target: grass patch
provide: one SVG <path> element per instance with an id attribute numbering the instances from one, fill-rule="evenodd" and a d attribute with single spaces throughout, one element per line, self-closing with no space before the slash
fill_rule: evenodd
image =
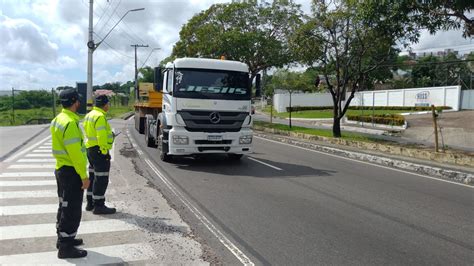
<path id="1" fill-rule="evenodd" d="M 332 130 L 326 129 L 315 129 L 303 127 L 294 126 L 290 129 L 288 125 L 279 124 L 259 121 L 254 121 L 255 125 L 264 127 L 271 128 L 288 131 L 302 133 L 312 135 L 332 138 L 333 136 Z M 361 141 L 372 142 L 386 142 L 376 138 L 372 138 L 366 135 L 361 134 L 357 133 L 347 132 L 342 132 L 342 139 Z"/>
<path id="2" fill-rule="evenodd" d="M 323 118 L 333 118 L 333 110 L 330 109 L 326 110 L 316 110 L 300 111 L 292 112 L 292 118 L 305 118 L 309 119 L 314 118 L 314 119 Z M 350 115 L 371 116 L 372 114 L 379 115 L 383 115 L 398 114 L 408 112 L 405 110 L 373 110 L 375 111 L 369 110 L 348 110 L 345 115 Z M 281 118 L 289 118 L 289 112 L 284 112 L 278 113 L 273 109 L 273 116 Z M 269 115 L 270 113 L 270 106 L 266 106 L 263 110 L 263 112 Z"/>
<path id="3" fill-rule="evenodd" d="M 15 120 L 13 124 L 12 111 L 10 110 L 0 112 L 0 126 L 12 126 L 25 125 L 30 119 L 41 118 L 45 118 L 51 120 L 53 117 L 52 107 L 42 107 L 40 108 L 36 108 L 24 110 L 20 109 L 15 110 Z M 107 118 L 119 118 L 124 114 L 128 112 L 133 111 L 133 107 L 127 106 L 112 106 L 107 114 Z M 59 105 L 56 109 L 56 116 L 63 109 Z M 79 116 L 83 119 L 84 114 Z"/>

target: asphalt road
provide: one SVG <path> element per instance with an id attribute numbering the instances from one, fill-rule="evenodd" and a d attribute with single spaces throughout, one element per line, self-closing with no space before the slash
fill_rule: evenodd
<path id="1" fill-rule="evenodd" d="M 224 156 L 214 156 L 203 159 L 180 158 L 171 163 L 164 163 L 159 160 L 157 150 L 145 147 L 143 135 L 138 135 L 129 122 L 131 137 L 160 172 L 241 251 L 256 264 L 295 265 L 345 264 L 358 265 L 406 264 L 417 265 L 472 265 L 474 261 L 474 191 L 472 187 L 448 183 L 413 174 L 328 155 L 258 138 L 254 139 L 255 153 L 237 162 L 231 162 Z M 153 182 L 190 225 L 199 239 L 214 250 L 225 264 L 236 264 L 240 261 L 211 233 L 157 176 L 151 176 Z"/>

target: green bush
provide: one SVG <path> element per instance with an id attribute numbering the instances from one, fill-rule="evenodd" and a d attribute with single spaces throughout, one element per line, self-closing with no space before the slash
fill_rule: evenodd
<path id="1" fill-rule="evenodd" d="M 430 111 L 432 107 L 424 106 L 373 106 L 375 107 L 369 106 L 350 106 L 349 109 L 352 110 L 394 110 L 417 111 Z M 291 107 L 291 111 L 294 112 L 300 111 L 319 110 L 332 110 L 334 106 L 293 106 L 295 107 Z M 452 107 L 446 106 L 437 106 L 436 109 L 437 111 L 446 110 L 452 109 Z M 288 107 L 286 108 L 287 112 L 290 112 L 290 108 Z"/>
<path id="2" fill-rule="evenodd" d="M 365 116 L 359 115 L 347 115 L 348 120 L 371 123 L 372 121 L 377 124 L 383 124 L 387 125 L 400 126 L 404 125 L 405 121 L 405 119 L 402 115 L 392 114 L 388 114 L 386 115 L 378 115 L 373 117 L 364 115 Z"/>

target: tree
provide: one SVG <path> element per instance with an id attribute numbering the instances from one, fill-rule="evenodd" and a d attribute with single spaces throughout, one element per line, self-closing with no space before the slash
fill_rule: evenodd
<path id="1" fill-rule="evenodd" d="M 474 37 L 474 20 L 469 13 L 474 9 L 474 2 L 471 0 L 426 0 L 422 1 L 418 0 L 401 0 L 400 2 L 405 7 L 405 11 L 410 14 L 411 19 L 419 25 L 426 27 L 431 33 L 433 33 L 440 29 L 448 30 L 449 29 L 458 29 L 463 28 L 463 37 Z"/>
<path id="2" fill-rule="evenodd" d="M 302 14 L 300 6 L 288 0 L 276 0 L 271 3 L 253 1 L 235 2 L 223 4 L 214 4 L 208 9 L 194 16 L 182 28 L 180 32 L 180 40 L 174 45 L 172 55 L 165 60 L 170 61 L 177 57 L 200 57 L 219 58 L 224 55 L 227 59 L 244 62 L 249 66 L 252 81 L 258 72 L 273 67 L 281 67 L 293 62 L 294 58 L 288 46 L 288 36 L 300 26 Z"/>
<path id="3" fill-rule="evenodd" d="M 368 87 L 374 77 L 375 71 L 393 60 L 395 51 L 394 43 L 417 38 L 403 24 L 405 14 L 401 13 L 399 5 L 385 1 L 342 1 L 314 1 L 312 7 L 312 16 L 307 18 L 304 25 L 296 32 L 291 40 L 291 44 L 301 63 L 311 66 L 316 66 L 322 73 L 324 80 L 333 100 L 333 137 L 341 137 L 340 121 L 345 114 L 356 91 Z M 391 6 L 382 8 L 382 3 Z"/>
<path id="4" fill-rule="evenodd" d="M 141 75 L 140 79 L 139 77 L 139 82 L 146 82 L 153 83 L 154 81 L 154 70 L 152 67 L 146 66 L 144 68 L 140 68 L 139 71 L 139 72 Z"/>
<path id="5" fill-rule="evenodd" d="M 278 69 L 274 74 L 269 81 L 266 87 L 268 92 L 273 95 L 276 90 L 283 90 L 289 93 L 289 127 L 292 128 L 292 94 L 298 91 L 302 91 L 306 92 L 314 90 L 314 85 L 310 84 L 311 80 L 307 78 L 310 76 L 304 73 L 292 72 L 288 70 L 284 69 Z"/>

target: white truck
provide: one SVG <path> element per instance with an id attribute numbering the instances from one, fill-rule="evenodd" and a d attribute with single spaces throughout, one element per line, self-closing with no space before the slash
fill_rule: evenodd
<path id="1" fill-rule="evenodd" d="M 251 102 L 252 92 L 248 66 L 243 63 L 235 61 L 198 58 L 181 58 L 167 64 L 164 69 L 155 68 L 155 90 L 161 92 L 162 96 L 161 108 L 152 109 L 141 113 L 146 142 L 148 146 L 158 147 L 161 160 L 168 161 L 174 156 L 181 156 L 211 154 L 220 153 L 227 154 L 230 159 L 239 160 L 243 155 L 252 152 L 252 127 Z M 260 94 L 258 74 L 256 96 Z"/>

